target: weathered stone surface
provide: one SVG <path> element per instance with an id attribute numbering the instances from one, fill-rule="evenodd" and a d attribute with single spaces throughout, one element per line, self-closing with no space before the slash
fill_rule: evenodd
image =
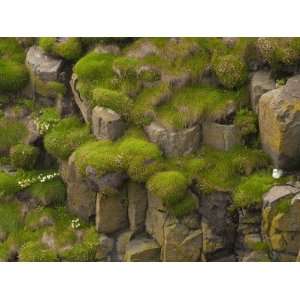
<path id="1" fill-rule="evenodd" d="M 161 245 L 163 244 L 164 235 L 163 232 L 164 225 L 166 221 L 167 217 L 167 213 L 165 209 L 162 204 L 161 200 L 156 197 L 150 193 L 148 193 L 148 207 L 146 217 L 146 230 L 150 235 L 154 237 L 157 242 Z"/>
<path id="2" fill-rule="evenodd" d="M 35 121 L 30 117 L 29 117 L 25 119 L 24 123 L 27 129 L 28 134 L 27 135 L 24 142 L 27 144 L 34 144 L 40 137 L 41 139 L 41 135 L 40 133 L 37 125 Z"/>
<path id="3" fill-rule="evenodd" d="M 200 206 L 199 211 L 202 218 L 203 246 L 203 253 L 205 258 L 209 260 L 214 257 L 215 253 L 220 252 L 229 253 L 232 251 L 235 238 L 235 233 L 236 225 L 232 217 L 228 211 L 228 208 L 231 203 L 231 198 L 228 193 L 218 192 L 214 192 L 206 195 L 203 195 L 200 201 Z"/>
<path id="4" fill-rule="evenodd" d="M 93 133 L 97 139 L 102 140 L 111 140 L 113 141 L 123 135 L 125 128 L 125 123 L 122 119 L 120 115 L 112 110 L 107 108 L 96 106 L 92 112 L 92 123 Z"/>
<path id="5" fill-rule="evenodd" d="M 282 185 L 278 186 L 273 186 L 268 192 L 264 194 L 263 199 L 263 205 L 266 206 L 272 206 L 272 204 L 276 204 L 277 203 L 275 202 L 284 197 L 289 196 L 295 195 L 296 193 L 300 192 L 300 189 L 292 186 L 290 185 Z"/>
<path id="6" fill-rule="evenodd" d="M 86 220 L 88 220 L 95 215 L 96 209 L 96 193 L 91 190 L 88 184 L 84 178 L 80 175 L 75 166 L 75 157 L 73 153 L 70 157 L 68 162 L 67 171 L 65 171 L 64 178 L 67 184 L 67 205 L 71 212 L 77 215 Z"/>
<path id="7" fill-rule="evenodd" d="M 92 108 L 91 106 L 86 99 L 83 98 L 79 93 L 76 88 L 77 82 L 78 79 L 76 74 L 74 73 L 73 72 L 70 82 L 70 84 L 74 99 L 86 123 L 90 124 L 92 117 Z"/>
<path id="8" fill-rule="evenodd" d="M 197 151 L 200 145 L 200 140 L 201 136 L 200 131 L 200 127 L 197 125 L 190 128 L 177 131 L 168 130 L 156 122 L 152 122 L 150 125 L 145 127 L 145 130 L 151 142 L 155 143 L 160 146 L 160 147 L 164 152 L 167 156 L 187 155 Z"/>
<path id="9" fill-rule="evenodd" d="M 294 195 L 296 191 L 292 189 L 288 190 L 287 186 L 283 186 L 281 190 L 286 192 L 278 193 L 273 198 L 270 196 L 271 192 L 267 193 L 264 197 L 263 216 L 263 222 L 262 226 L 263 236 L 272 251 L 276 253 L 275 256 L 282 257 L 278 260 L 282 260 L 283 255 L 293 256 L 295 260 L 300 248 L 300 194 Z"/>
<path id="10" fill-rule="evenodd" d="M 145 221 L 147 206 L 147 192 L 146 188 L 142 185 L 141 184 L 130 181 L 128 184 L 128 212 L 129 224 L 130 230 L 136 233 L 142 232 L 144 229 L 145 225 Z"/>
<path id="11" fill-rule="evenodd" d="M 186 226 L 182 224 L 177 220 L 173 218 L 169 218 L 167 222 L 164 227 L 164 238 L 162 248 L 161 257 L 162 261 L 196 261 L 200 259 L 202 247 L 202 231 L 201 229 L 190 231 Z"/>
<path id="12" fill-rule="evenodd" d="M 99 193 L 97 194 L 96 207 L 96 228 L 98 232 L 110 234 L 122 229 L 126 228 L 128 224 L 126 196 L 123 191 L 115 192 L 111 194 L 107 194 Z"/>
<path id="13" fill-rule="evenodd" d="M 262 71 L 262 70 L 254 73 L 251 79 L 250 86 L 250 92 L 251 102 L 252 108 L 254 112 L 258 113 L 258 103 L 261 96 L 267 92 L 276 88 L 276 84 L 274 79 L 271 78 L 271 72 L 267 71 Z"/>
<path id="14" fill-rule="evenodd" d="M 104 192 L 108 190 L 117 190 L 122 187 L 124 183 L 127 179 L 128 177 L 126 173 L 122 172 L 118 172 L 108 173 L 100 177 L 97 174 L 97 173 L 93 167 L 87 166 L 86 171 L 87 181 L 91 189 L 92 190 L 98 192 Z"/>
<path id="15" fill-rule="evenodd" d="M 138 238 L 140 239 L 135 239 L 129 242 L 129 243 L 126 248 L 126 251 L 124 260 L 128 262 L 148 262 L 159 261 L 160 257 L 160 247 L 157 242 L 151 239 L 143 238 Z"/>
<path id="16" fill-rule="evenodd" d="M 129 50 L 127 54 L 129 57 L 138 58 L 143 58 L 147 56 L 150 56 L 158 54 L 159 52 L 158 48 L 152 43 L 149 41 L 143 41 L 139 46 Z"/>
<path id="17" fill-rule="evenodd" d="M 242 143 L 241 142 L 240 133 L 238 129 L 237 129 L 235 125 L 225 125 L 212 122 L 205 122 L 203 125 L 203 143 L 204 145 L 208 145 L 216 149 L 221 150 L 227 151 L 231 149 L 235 146 Z"/>
<path id="18" fill-rule="evenodd" d="M 113 249 L 114 244 L 114 240 L 103 234 L 101 234 L 99 238 L 99 246 L 97 247 L 96 256 L 95 255 L 96 260 L 100 261 L 104 261 L 109 260 L 109 256 Z"/>
<path id="19" fill-rule="evenodd" d="M 270 262 L 270 259 L 267 253 L 263 251 L 252 251 L 244 256 L 242 260 L 244 262 Z"/>
<path id="20" fill-rule="evenodd" d="M 36 46 L 31 46 L 27 53 L 26 60 L 26 62 L 27 66 L 31 69 L 34 74 L 38 76 L 41 80 L 49 81 L 53 81 L 58 80 L 59 76 L 59 74 L 61 71 L 63 63 L 62 59 L 56 58 L 53 57 L 48 55 L 40 48 Z"/>
<path id="21" fill-rule="evenodd" d="M 98 53 L 109 53 L 115 55 L 120 55 L 121 53 L 121 52 L 120 48 L 116 45 L 112 44 L 107 45 L 101 44 L 97 44 L 93 51 L 97 52 Z"/>
<path id="22" fill-rule="evenodd" d="M 284 87 L 270 91 L 262 96 L 259 101 L 259 124 L 261 141 L 264 151 L 270 155 L 276 168 L 283 169 L 295 169 L 299 164 L 300 160 L 299 156 L 300 150 L 300 86 L 300 74 L 289 79 Z"/>
<path id="23" fill-rule="evenodd" d="M 123 261 L 126 250 L 126 248 L 131 239 L 133 238 L 134 234 L 132 231 L 128 230 L 125 231 L 120 233 L 117 238 L 116 243 L 116 248 L 118 260 Z"/>

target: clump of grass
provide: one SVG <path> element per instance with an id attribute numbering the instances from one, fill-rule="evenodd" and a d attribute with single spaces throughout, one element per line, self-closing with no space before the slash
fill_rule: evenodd
<path id="1" fill-rule="evenodd" d="M 257 121 L 258 123 L 257 117 L 255 113 L 246 109 L 242 109 L 237 112 L 237 113 L 235 117 L 234 123 L 240 131 L 241 135 L 244 139 L 246 139 L 250 136 L 255 135 L 257 132 Z"/>
<path id="2" fill-rule="evenodd" d="M 27 131 L 27 130 L 24 124 L 18 121 L 5 118 L 1 118 L 0 121 L 0 152 L 4 153 L 8 151 L 10 147 L 15 145 L 21 142 L 26 137 Z"/>
<path id="3" fill-rule="evenodd" d="M 248 177 L 243 178 L 240 183 L 237 187 L 234 193 L 234 206 L 240 208 L 245 208 L 261 204 L 263 194 L 267 192 L 273 185 L 278 184 L 278 180 L 273 179 L 271 175 L 267 172 L 257 172 Z"/>
<path id="4" fill-rule="evenodd" d="M 10 148 L 10 157 L 12 165 L 18 168 L 27 169 L 25 170 L 33 169 L 37 161 L 37 160 L 39 153 L 39 149 L 36 147 L 29 145 L 23 144 L 19 144 Z"/>
<path id="5" fill-rule="evenodd" d="M 88 126 L 82 124 L 78 118 L 74 117 L 70 117 L 61 120 L 49 133 L 45 135 L 44 144 L 47 151 L 55 157 L 64 160 L 66 160 L 75 149 L 86 142 L 91 139 L 91 137 Z"/>
<path id="6" fill-rule="evenodd" d="M 184 88 L 175 93 L 171 100 L 157 108 L 157 117 L 165 126 L 179 129 L 189 127 L 207 118 L 214 119 L 222 119 L 226 113 L 226 108 L 234 103 L 238 103 L 244 99 L 245 95 L 244 90 L 234 91 L 227 91 L 222 89 L 218 89 L 210 87 L 198 87 L 190 87 Z"/>

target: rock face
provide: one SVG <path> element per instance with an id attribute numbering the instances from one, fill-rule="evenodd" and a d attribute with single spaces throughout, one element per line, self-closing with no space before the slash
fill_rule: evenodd
<path id="1" fill-rule="evenodd" d="M 96 207 L 96 193 L 90 189 L 90 187 L 85 178 L 80 175 L 75 166 L 75 157 L 73 153 L 69 158 L 68 163 L 64 163 L 62 167 L 62 177 L 67 185 L 67 204 L 70 211 L 75 214 L 88 221 L 95 215 Z"/>
<path id="2" fill-rule="evenodd" d="M 258 103 L 261 96 L 267 92 L 272 90 L 276 88 L 276 84 L 274 79 L 271 78 L 271 72 L 265 71 L 258 71 L 253 74 L 253 75 L 251 79 L 250 86 L 250 92 L 251 102 L 252 108 L 254 112 L 258 113 L 258 107 L 259 109 Z"/>
<path id="3" fill-rule="evenodd" d="M 263 220 L 262 229 L 264 238 L 272 252 L 272 259 L 282 261 L 291 260 L 295 261 L 300 247 L 300 198 L 299 189 L 291 186 L 278 186 L 272 188 L 269 192 L 264 195 L 263 202 Z"/>
<path id="4" fill-rule="evenodd" d="M 85 122 L 89 124 L 91 122 L 92 114 L 92 108 L 89 104 L 86 99 L 82 98 L 76 88 L 77 82 L 77 75 L 74 73 L 73 72 L 70 82 L 70 84 L 74 99 L 85 121 Z"/>
<path id="5" fill-rule="evenodd" d="M 147 192 L 146 188 L 142 185 L 134 182 L 129 182 L 128 185 L 128 210 L 129 226 L 131 231 L 137 233 L 144 231 L 146 214 L 147 204 Z"/>
<path id="6" fill-rule="evenodd" d="M 299 165 L 300 143 L 300 107 L 299 103 L 300 97 L 300 74 L 289 79 L 284 87 L 268 92 L 261 97 L 259 103 L 259 121 L 260 135 L 263 148 L 271 157 L 275 166 L 276 167 L 282 169 L 294 169 Z"/>
<path id="7" fill-rule="evenodd" d="M 97 139 L 102 140 L 111 140 L 113 141 L 123 135 L 125 128 L 125 124 L 120 115 L 110 109 L 96 106 L 92 112 L 92 123 L 93 133 Z"/>
<path id="8" fill-rule="evenodd" d="M 61 71 L 63 64 L 63 63 L 62 59 L 55 58 L 48 55 L 44 53 L 42 49 L 36 46 L 32 46 L 27 52 L 26 61 L 27 66 L 31 69 L 34 74 L 38 76 L 41 80 L 50 81 L 54 81 L 59 79 L 59 74 Z"/>
<path id="9" fill-rule="evenodd" d="M 177 131 L 168 130 L 156 122 L 152 122 L 150 125 L 145 127 L 145 130 L 151 142 L 158 144 L 167 156 L 172 157 L 170 156 L 186 155 L 190 154 L 198 150 L 200 143 L 201 136 L 200 129 L 198 125 L 190 128 Z"/>
<path id="10" fill-rule="evenodd" d="M 130 262 L 136 262 L 159 261 L 160 257 L 160 246 L 154 240 L 145 238 L 138 238 L 140 239 L 135 239 L 129 242 L 129 243 L 126 248 L 126 251 L 124 260 Z"/>
<path id="11" fill-rule="evenodd" d="M 239 131 L 236 127 L 235 125 L 225 125 L 212 122 L 205 122 L 203 125 L 203 143 L 204 145 L 208 145 L 216 149 L 220 150 L 227 151 L 231 149 L 236 145 L 241 144 L 241 140 Z"/>
<path id="12" fill-rule="evenodd" d="M 201 196 L 199 211 L 202 217 L 203 246 L 203 255 L 206 260 L 210 260 L 223 255 L 223 256 L 231 253 L 234 247 L 235 233 L 235 223 L 232 217 L 228 211 L 228 207 L 230 206 L 231 202 L 231 198 L 229 194 L 221 192 L 214 192 L 209 194 Z"/>
<path id="13" fill-rule="evenodd" d="M 123 192 L 115 192 L 108 195 L 101 193 L 97 193 L 96 210 L 96 230 L 102 233 L 110 234 L 122 229 L 126 228 L 128 223 L 127 215 L 127 211 L 126 196 Z"/>

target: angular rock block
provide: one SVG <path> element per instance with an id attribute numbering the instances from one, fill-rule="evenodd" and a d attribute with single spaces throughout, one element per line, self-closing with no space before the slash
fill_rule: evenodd
<path id="1" fill-rule="evenodd" d="M 300 74 L 289 79 L 284 87 L 268 92 L 261 97 L 259 103 L 259 125 L 261 141 L 264 151 L 270 155 L 276 168 L 291 170 L 296 168 L 300 163 L 300 97 Z"/>
<path id="2" fill-rule="evenodd" d="M 147 192 L 146 188 L 142 185 L 141 184 L 130 181 L 128 184 L 128 209 L 129 227 L 132 232 L 137 233 L 144 231 L 146 214 L 147 204 Z"/>
<path id="3" fill-rule="evenodd" d="M 156 122 L 152 122 L 149 126 L 145 126 L 145 131 L 150 141 L 160 146 L 160 147 L 168 157 L 191 154 L 199 149 L 201 136 L 200 127 L 197 125 L 190 128 L 177 131 L 170 130 L 165 128 Z"/>
<path id="4" fill-rule="evenodd" d="M 86 99 L 83 98 L 79 93 L 76 88 L 77 82 L 78 79 L 76 74 L 74 73 L 73 73 L 71 78 L 70 83 L 71 88 L 75 102 L 77 105 L 82 115 L 82 116 L 87 124 L 90 124 L 92 117 L 92 108 Z"/>
<path id="5" fill-rule="evenodd" d="M 300 247 L 300 196 L 299 189 L 288 186 L 278 186 L 273 188 L 263 196 L 263 209 L 262 216 L 263 214 L 262 232 L 265 240 L 273 252 L 273 256 L 279 260 L 283 261 L 287 259 L 286 255 L 291 256 L 290 260 L 295 261 Z"/>
<path id="6" fill-rule="evenodd" d="M 55 58 L 46 54 L 42 49 L 36 46 L 31 46 L 27 53 L 26 59 L 26 63 L 33 73 L 39 77 L 39 79 L 46 81 L 55 81 L 59 79 L 59 75 L 61 71 L 63 64 L 63 60 L 58 58 Z"/>
<path id="7" fill-rule="evenodd" d="M 128 262 L 150 262 L 159 261 L 160 259 L 160 247 L 157 242 L 151 239 L 145 238 L 139 238 L 131 241 L 129 243 L 126 248 L 126 251 L 124 260 Z"/>
<path id="8" fill-rule="evenodd" d="M 123 192 L 108 194 L 108 195 L 100 193 L 97 194 L 96 207 L 96 230 L 102 233 L 111 234 L 119 230 L 126 228 L 128 224 L 127 211 L 127 207 L 126 198 Z"/>
<path id="9" fill-rule="evenodd" d="M 271 72 L 267 71 L 258 71 L 253 74 L 253 75 L 251 79 L 250 86 L 250 93 L 252 109 L 254 112 L 258 113 L 258 103 L 261 96 L 267 92 L 276 88 L 276 84 L 274 79 L 271 78 Z"/>
<path id="10" fill-rule="evenodd" d="M 67 185 L 67 206 L 71 212 L 87 221 L 89 221 L 91 217 L 95 217 L 96 207 L 96 193 L 91 190 L 88 183 L 86 181 L 79 173 L 76 169 L 74 161 L 76 160 L 73 153 L 68 160 L 68 165 L 64 164 L 62 168 L 63 170 L 63 179 Z"/>
<path id="11" fill-rule="evenodd" d="M 205 122 L 203 125 L 203 145 L 207 145 L 219 150 L 227 151 L 231 149 L 235 146 L 241 144 L 240 132 L 239 131 L 236 127 L 235 125 L 225 125 L 212 122 Z"/>
<path id="12" fill-rule="evenodd" d="M 123 135 L 125 128 L 125 123 L 120 115 L 112 110 L 107 108 L 96 106 L 92 112 L 92 125 L 93 133 L 98 140 L 109 140 L 113 141 L 117 139 Z"/>

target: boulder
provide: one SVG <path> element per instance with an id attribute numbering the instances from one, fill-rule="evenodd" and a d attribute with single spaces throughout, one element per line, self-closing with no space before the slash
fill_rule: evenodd
<path id="1" fill-rule="evenodd" d="M 134 235 L 132 231 L 128 230 L 122 232 L 117 236 L 116 241 L 117 258 L 119 261 L 123 261 L 126 250 L 126 248 L 128 244 L 133 237 Z"/>
<path id="2" fill-rule="evenodd" d="M 258 103 L 261 96 L 269 91 L 270 91 L 276 88 L 276 84 L 274 79 L 271 78 L 271 72 L 267 71 L 263 71 L 261 70 L 254 73 L 251 79 L 250 86 L 250 93 L 252 109 L 254 112 L 258 113 L 258 107 L 259 109 Z"/>
<path id="3" fill-rule="evenodd" d="M 97 247 L 96 254 L 96 260 L 100 261 L 104 261 L 108 260 L 108 256 L 109 256 L 113 249 L 114 244 L 114 240 L 103 234 L 101 234 L 99 238 L 99 246 Z"/>
<path id="4" fill-rule="evenodd" d="M 263 198 L 263 218 L 262 231 L 264 239 L 268 244 L 270 249 L 278 256 L 282 259 L 282 255 L 287 255 L 292 256 L 296 259 L 300 246 L 300 195 L 299 193 L 295 195 L 296 190 L 290 189 L 290 193 L 288 193 L 288 188 L 284 186 L 280 189 L 285 192 L 275 194 L 274 197 L 271 197 L 274 186 L 270 192 L 266 193 Z"/>
<path id="5" fill-rule="evenodd" d="M 164 237 L 161 254 L 161 261 L 196 261 L 200 259 L 202 248 L 202 230 L 200 229 L 191 231 L 184 225 L 179 222 L 179 221 L 169 217 L 164 227 Z"/>
<path id="6" fill-rule="evenodd" d="M 163 243 L 164 236 L 163 229 L 163 228 L 167 218 L 167 213 L 160 199 L 148 192 L 148 205 L 146 217 L 146 230 L 161 246 Z"/>
<path id="7" fill-rule="evenodd" d="M 160 247 L 157 242 L 152 239 L 144 238 L 138 238 L 129 242 L 126 248 L 126 251 L 124 260 L 128 262 L 152 262 L 159 261 L 160 259 Z"/>
<path id="8" fill-rule="evenodd" d="M 31 46 L 27 53 L 26 60 L 26 64 L 35 75 L 39 77 L 39 79 L 46 81 L 55 81 L 59 79 L 59 75 L 63 66 L 63 60 L 58 58 L 53 57 L 46 54 L 42 49 L 37 46 Z"/>
<path id="9" fill-rule="evenodd" d="M 124 191 L 119 192 L 115 191 L 107 194 L 103 193 L 97 193 L 96 208 L 96 227 L 97 231 L 102 233 L 111 234 L 115 232 L 126 228 L 128 224 L 127 211 L 127 200 Z"/>
<path id="10" fill-rule="evenodd" d="M 158 49 L 154 44 L 147 40 L 143 40 L 142 42 L 138 44 L 139 45 L 133 48 L 133 46 L 127 53 L 128 56 L 134 58 L 140 59 L 145 58 L 145 57 L 159 54 L 159 50 Z"/>
<path id="11" fill-rule="evenodd" d="M 76 88 L 77 82 L 78 79 L 76 74 L 74 73 L 73 73 L 71 78 L 70 83 L 71 88 L 75 102 L 77 105 L 82 115 L 82 116 L 86 123 L 90 124 L 92 117 L 92 108 L 88 101 L 80 95 Z"/>
<path id="12" fill-rule="evenodd" d="M 87 183 L 85 178 L 81 176 L 81 175 L 76 168 L 75 163 L 75 157 L 73 153 L 68 160 L 67 171 L 66 169 L 64 173 L 64 180 L 67 185 L 67 206 L 71 212 L 87 221 L 89 221 L 91 217 L 95 216 L 96 208 L 96 193 L 90 189 L 89 184 Z"/>
<path id="13" fill-rule="evenodd" d="M 203 246 L 203 254 L 205 258 L 209 260 L 222 253 L 230 254 L 234 246 L 235 235 L 236 229 L 236 225 L 233 217 L 228 210 L 228 209 L 232 202 L 231 197 L 228 193 L 220 192 L 213 192 L 209 194 L 202 195 L 200 202 L 199 212 L 202 217 Z"/>
<path id="14" fill-rule="evenodd" d="M 260 98 L 259 105 L 259 121 L 260 137 L 264 151 L 269 154 L 273 161 L 275 167 L 281 169 L 295 169 L 300 163 L 300 104 L 300 74 L 289 79 L 284 87 L 267 92 Z"/>
<path id="15" fill-rule="evenodd" d="M 147 206 L 147 192 L 146 188 L 142 185 L 141 184 L 130 181 L 128 184 L 128 209 L 129 227 L 132 232 L 138 233 L 143 231 L 145 227 L 145 222 Z"/>
<path id="16" fill-rule="evenodd" d="M 235 125 L 225 125 L 212 122 L 205 122 L 203 125 L 203 145 L 207 145 L 219 150 L 227 151 L 231 149 L 235 146 L 241 144 L 241 139 L 239 130 L 237 129 Z"/>
<path id="17" fill-rule="evenodd" d="M 160 146 L 160 147 L 168 157 L 183 155 L 187 155 L 192 153 L 198 150 L 200 145 L 200 137 L 201 139 L 200 127 L 197 125 L 190 128 L 184 129 L 177 131 L 171 130 L 166 128 L 162 126 L 156 122 L 152 122 L 151 124 L 145 127 L 145 131 L 150 141 Z"/>
<path id="18" fill-rule="evenodd" d="M 98 140 L 110 140 L 114 141 L 123 135 L 126 126 L 120 115 L 112 110 L 107 108 L 96 106 L 92 112 L 92 125 L 93 133 Z"/>

